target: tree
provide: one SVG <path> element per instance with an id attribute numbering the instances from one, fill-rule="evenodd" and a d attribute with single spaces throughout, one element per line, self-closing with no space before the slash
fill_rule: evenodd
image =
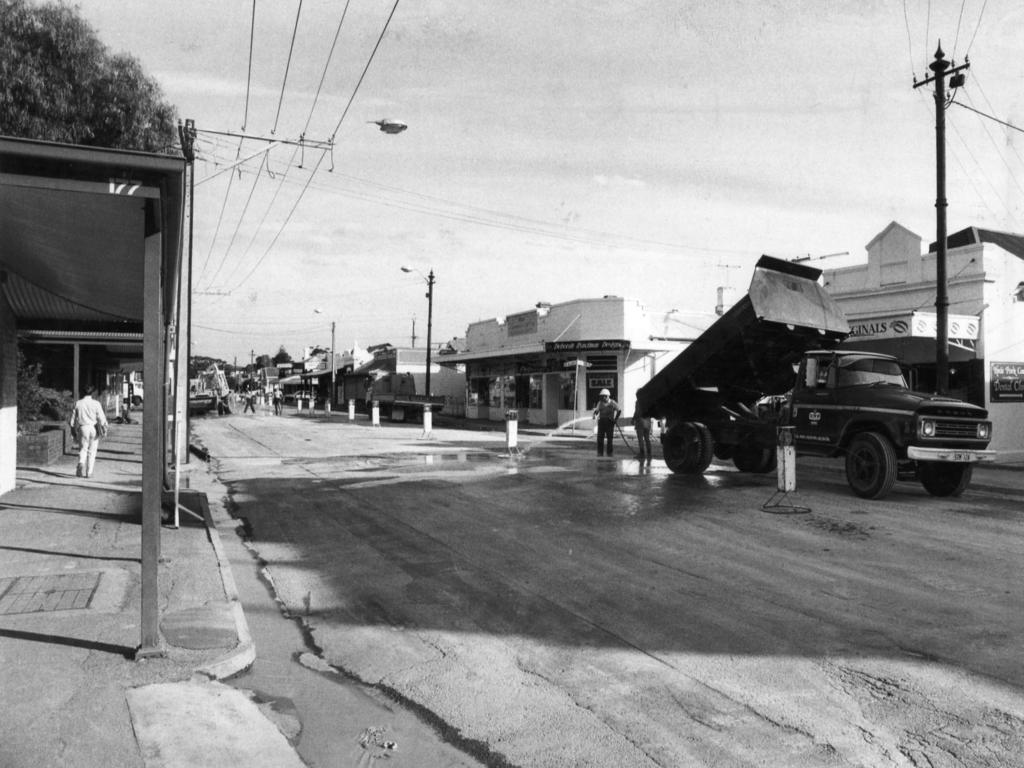
<path id="1" fill-rule="evenodd" d="M 283 345 L 281 345 L 277 354 L 272 359 L 272 361 L 275 365 L 283 363 L 289 363 L 293 362 L 292 358 Z"/>
<path id="2" fill-rule="evenodd" d="M 25 0 L 0 0 L 0 134 L 65 143 L 156 152 L 171 152 L 176 140 L 175 111 L 165 102 L 159 85 L 145 74 L 139 62 L 128 54 L 111 54 L 90 25 L 80 15 L 79 10 L 60 3 L 33 4 Z"/>

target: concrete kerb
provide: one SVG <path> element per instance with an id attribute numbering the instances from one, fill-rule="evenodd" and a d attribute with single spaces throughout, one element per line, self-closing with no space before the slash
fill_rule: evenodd
<path id="1" fill-rule="evenodd" d="M 256 655 L 255 644 L 249 629 L 237 588 L 215 521 L 212 515 L 206 494 L 198 493 L 197 498 L 200 505 L 208 537 L 215 554 L 224 591 L 228 603 L 238 639 L 238 644 L 226 655 L 196 669 L 193 675 L 210 680 L 221 680 L 229 678 L 243 671 L 254 663 Z"/>

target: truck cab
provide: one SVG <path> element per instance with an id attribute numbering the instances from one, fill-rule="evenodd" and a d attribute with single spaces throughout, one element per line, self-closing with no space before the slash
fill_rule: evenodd
<path id="1" fill-rule="evenodd" d="M 939 496 L 959 495 L 969 484 L 974 463 L 994 460 L 994 452 L 987 451 L 992 426 L 985 409 L 959 400 L 910 391 L 896 358 L 886 355 L 853 351 L 821 350 L 806 353 L 799 367 L 788 407 L 783 409 L 783 421 L 794 428 L 794 440 L 799 453 L 845 457 L 849 486 L 861 497 L 879 498 L 888 493 L 898 476 L 918 478 L 929 493 Z"/>

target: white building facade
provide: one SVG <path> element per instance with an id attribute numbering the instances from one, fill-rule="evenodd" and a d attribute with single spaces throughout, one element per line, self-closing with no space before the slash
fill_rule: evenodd
<path id="1" fill-rule="evenodd" d="M 712 313 L 683 313 L 676 310 L 651 311 L 635 300 L 610 295 L 599 299 L 580 299 L 558 304 L 537 304 L 533 309 L 471 324 L 467 329 L 464 351 L 438 358 L 443 365 L 464 364 L 466 375 L 466 418 L 503 421 L 509 411 L 516 411 L 519 422 L 553 427 L 589 419 L 601 389 L 608 388 L 627 418 L 633 413 L 636 391 L 716 318 Z"/>
<path id="2" fill-rule="evenodd" d="M 998 451 L 1002 460 L 1024 460 L 1024 236 L 969 227 L 948 237 L 947 262 L 949 394 L 987 408 L 995 427 L 991 448 Z M 823 284 L 846 314 L 853 332 L 843 346 L 897 355 L 909 374 L 912 388 L 931 392 L 935 386 L 936 336 L 936 266 L 935 243 L 922 255 L 922 238 L 894 221 L 867 244 L 867 264 L 824 271 Z"/>

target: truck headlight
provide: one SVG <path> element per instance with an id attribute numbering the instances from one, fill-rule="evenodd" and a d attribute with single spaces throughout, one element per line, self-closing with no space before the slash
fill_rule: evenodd
<path id="1" fill-rule="evenodd" d="M 936 427 L 935 422 L 931 420 L 922 420 L 919 427 L 921 436 L 926 437 L 935 437 Z"/>
<path id="2" fill-rule="evenodd" d="M 988 423 L 979 423 L 977 429 L 977 435 L 979 439 L 989 439 L 991 434 L 991 425 Z"/>

